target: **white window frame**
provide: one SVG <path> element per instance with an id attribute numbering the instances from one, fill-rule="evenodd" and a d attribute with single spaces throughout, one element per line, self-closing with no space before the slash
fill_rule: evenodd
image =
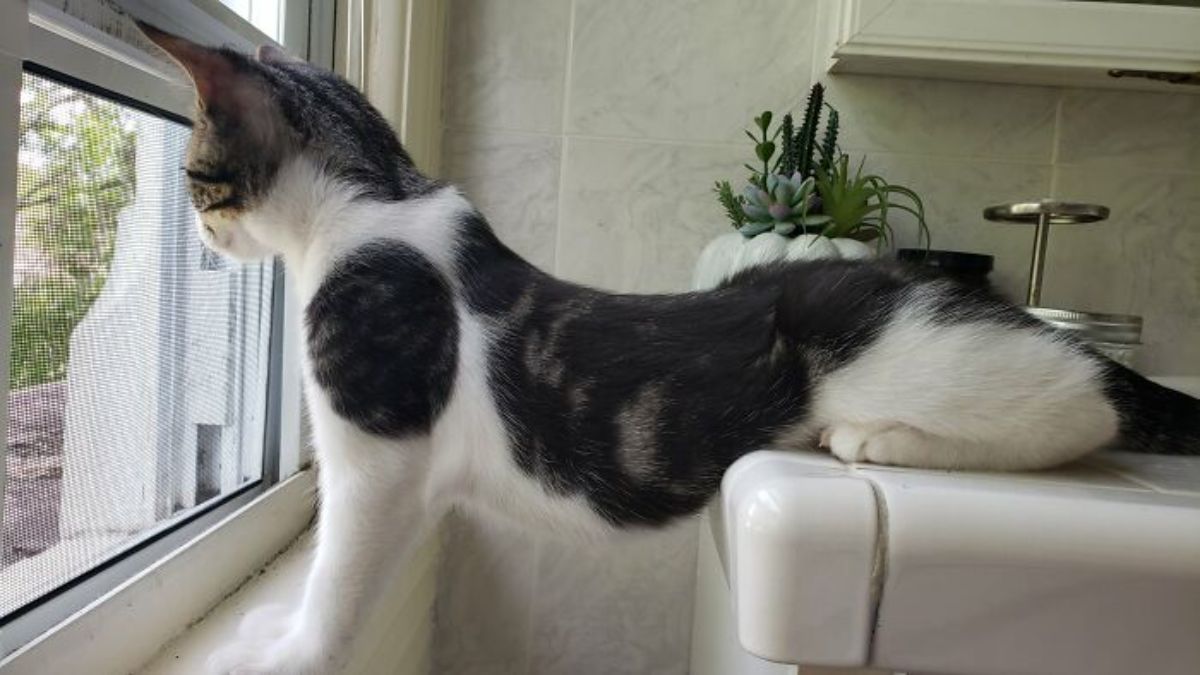
<path id="1" fill-rule="evenodd" d="M 95 588 L 82 597 L 92 603 L 38 635 L 44 624 L 15 637 L 6 634 L 11 627 L 0 628 L 0 642 L 19 639 L 25 645 L 0 662 L 0 675 L 59 673 L 126 673 L 143 668 L 173 637 L 187 642 L 190 628 L 222 602 L 301 534 L 315 517 L 315 469 L 307 468 L 311 452 L 301 411 L 300 332 L 281 328 L 299 326 L 298 303 L 281 301 L 293 291 L 284 278 L 275 280 L 270 379 L 269 408 L 280 411 L 268 429 L 267 441 L 280 449 L 264 467 L 264 484 L 292 475 L 241 505 L 229 503 L 143 549 L 144 558 L 121 573 L 129 578 L 102 596 Z M 338 71 L 366 93 L 398 130 L 417 165 L 432 175 L 438 175 L 442 134 L 441 99 L 446 0 L 309 0 L 306 31 L 285 22 L 284 44 L 316 64 Z M 67 0 L 5 0 L 0 3 L 0 278 L 11 279 L 17 137 L 3 130 L 17 127 L 21 62 L 35 48 L 24 40 L 28 7 Z M 401 571 L 394 588 L 418 590 L 381 597 L 392 629 L 401 616 L 411 635 L 398 642 L 394 630 L 378 631 L 369 648 L 379 663 L 409 663 L 416 672 L 429 662 L 436 569 L 438 537 L 431 537 L 418 557 L 426 562 Z M 266 39 L 216 0 L 72 0 L 73 5 L 114 2 L 134 15 L 202 42 L 250 46 Z M 76 52 L 77 76 L 137 100 L 150 78 L 180 77 L 168 67 L 145 59 L 145 51 L 99 34 L 95 44 L 61 48 Z M 191 91 L 184 85 L 174 106 L 154 101 L 161 108 L 186 114 Z M 0 351 L 9 349 L 9 320 L 0 314 Z M 11 283 L 0 283 L 0 308 L 11 306 Z M 221 36 L 231 23 L 244 41 Z M 0 419 L 7 419 L 7 397 L 0 397 Z M 7 369 L 0 365 L 0 386 L 7 387 Z M 307 50 L 294 48 L 306 38 Z M 200 671 L 199 663 L 184 668 Z"/>
<path id="2" fill-rule="evenodd" d="M 50 596 L 0 628 L 0 672 L 124 672 L 137 666 L 292 541 L 310 522 L 314 512 L 312 471 L 303 471 L 305 439 L 301 425 L 298 343 L 284 331 L 286 279 L 277 263 L 272 298 L 265 449 L 262 480 L 215 506 L 142 536 L 130 550 Z M 13 254 L 20 81 L 25 60 L 184 118 L 191 115 L 191 91 L 180 73 L 150 50 L 139 34 L 113 36 L 96 29 L 114 14 L 107 2 L 71 2 L 71 15 L 61 10 L 67 3 L 54 0 L 7 0 L 0 9 L 0 350 L 10 350 Z M 120 0 L 120 7 L 134 16 L 206 44 L 226 44 L 247 50 L 271 40 L 215 0 Z M 284 40 L 292 51 L 326 65 L 332 64 L 334 0 L 308 0 L 288 3 Z M 7 395 L 0 398 L 0 435 L 7 424 Z M 7 366 L 0 366 L 0 387 L 8 391 Z M 4 488 L 4 463 L 0 461 L 0 495 Z"/>

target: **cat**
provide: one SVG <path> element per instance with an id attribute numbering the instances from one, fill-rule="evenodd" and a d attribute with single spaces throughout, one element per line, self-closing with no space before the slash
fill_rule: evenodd
<path id="1" fill-rule="evenodd" d="M 144 25 L 142 30 L 188 72 L 197 93 L 197 111 L 186 167 L 205 245 L 240 260 L 281 256 L 304 305 L 304 375 L 319 467 L 320 506 L 317 551 L 298 608 L 252 615 L 245 639 L 215 654 L 208 665 L 217 673 L 330 673 L 343 666 L 379 579 L 397 567 L 439 516 L 453 507 L 499 514 L 527 527 L 593 540 L 618 532 L 654 528 L 694 513 L 713 497 L 725 469 L 741 455 L 762 447 L 808 449 L 818 442 L 842 460 L 942 469 L 1026 470 L 1055 466 L 1116 443 L 1133 450 L 1184 453 L 1200 451 L 1200 401 L 1152 383 L 1049 328 L 997 295 L 896 263 L 833 261 L 775 265 L 744 272 L 712 291 L 670 295 L 616 295 L 561 281 L 535 268 L 499 241 L 483 217 L 455 187 L 421 175 L 382 116 L 347 81 L 268 46 L 253 55 L 205 47 Z"/>

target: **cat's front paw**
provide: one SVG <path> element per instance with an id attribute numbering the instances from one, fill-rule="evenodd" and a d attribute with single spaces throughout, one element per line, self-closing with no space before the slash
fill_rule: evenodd
<path id="1" fill-rule="evenodd" d="M 326 675 L 338 672 L 338 663 L 320 635 L 305 626 L 294 612 L 283 606 L 268 606 L 254 610 L 246 616 L 239 627 L 237 639 L 216 651 L 208 658 L 206 671 L 211 675 Z"/>
<path id="2" fill-rule="evenodd" d="M 239 640 L 223 647 L 212 654 L 207 661 L 207 672 L 211 675 L 330 675 L 339 671 L 336 665 L 327 653 L 314 646 L 314 640 L 299 633 L 290 633 L 282 638 L 274 641 Z"/>

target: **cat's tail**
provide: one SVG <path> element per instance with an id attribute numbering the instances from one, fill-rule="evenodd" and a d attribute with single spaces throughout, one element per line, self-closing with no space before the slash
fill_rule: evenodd
<path id="1" fill-rule="evenodd" d="M 1120 415 L 1120 435 L 1116 447 L 1123 450 L 1159 454 L 1186 455 L 1200 455 L 1200 400 L 1184 393 L 1153 382 L 1131 370 L 1114 362 L 1107 362 L 1105 371 L 1106 391 Z"/>

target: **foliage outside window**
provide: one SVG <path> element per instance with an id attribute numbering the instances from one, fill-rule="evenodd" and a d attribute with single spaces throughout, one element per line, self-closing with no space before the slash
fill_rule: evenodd
<path id="1" fill-rule="evenodd" d="M 14 390 L 61 380 L 65 376 L 70 334 L 103 288 L 112 257 L 118 213 L 129 204 L 135 191 L 133 122 L 122 109 L 75 89 L 63 87 L 43 78 L 25 77 L 22 93 L 22 106 L 36 113 L 21 116 L 14 291 L 10 388 Z"/>

